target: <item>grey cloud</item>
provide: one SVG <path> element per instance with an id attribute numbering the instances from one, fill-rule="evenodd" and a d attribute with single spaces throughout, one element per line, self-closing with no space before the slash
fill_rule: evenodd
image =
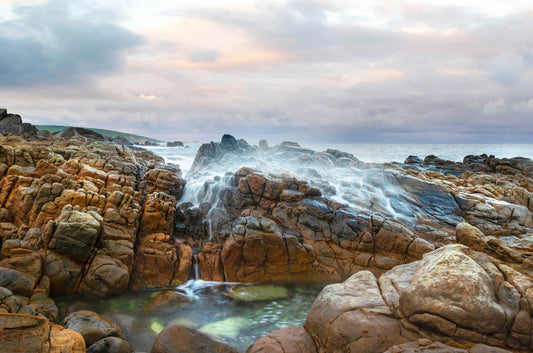
<path id="1" fill-rule="evenodd" d="M 3 29 L 0 35 L 0 46 L 3 52 L 0 56 L 0 86 L 9 86 L 58 85 L 56 84 L 82 82 L 97 74 L 113 71 L 120 67 L 122 51 L 142 43 L 142 38 L 111 22 L 116 19 L 112 13 L 99 11 L 80 13 L 75 11 L 73 2 L 52 0 L 43 4 L 17 8 L 18 18 L 7 22 L 0 23 Z"/>
<path id="2" fill-rule="evenodd" d="M 192 62 L 196 63 L 205 62 L 211 63 L 216 62 L 220 55 L 220 53 L 216 50 L 208 49 L 204 49 L 206 50 L 199 50 L 192 53 L 189 58 L 189 61 Z"/>
<path id="3" fill-rule="evenodd" d="M 512 52 L 508 52 L 498 56 L 494 61 L 492 69 L 489 75 L 490 78 L 494 80 L 503 84 L 510 85 L 516 84 L 521 78 L 525 70 L 525 63 L 523 57 Z"/>

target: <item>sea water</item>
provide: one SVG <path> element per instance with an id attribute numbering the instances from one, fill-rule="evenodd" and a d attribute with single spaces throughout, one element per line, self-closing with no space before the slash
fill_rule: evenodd
<path id="1" fill-rule="evenodd" d="M 480 155 L 482 154 L 493 155 L 500 158 L 524 157 L 533 159 L 533 144 L 382 144 L 360 143 L 335 143 L 305 144 L 305 143 L 300 146 L 317 151 L 324 151 L 328 149 L 335 149 L 353 154 L 357 158 L 363 162 L 370 163 L 403 162 L 408 156 L 413 155 L 423 158 L 429 155 L 435 155 L 440 158 L 455 161 L 461 161 L 466 155 Z M 190 168 L 196 155 L 197 150 L 202 145 L 199 143 L 186 143 L 186 147 L 175 147 L 153 146 L 144 147 L 163 157 L 170 163 L 179 164 L 185 175 Z"/>

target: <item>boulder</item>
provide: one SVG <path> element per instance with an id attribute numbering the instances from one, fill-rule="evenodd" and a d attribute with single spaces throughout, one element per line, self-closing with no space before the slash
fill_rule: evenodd
<path id="1" fill-rule="evenodd" d="M 496 289 L 492 278 L 476 261 L 460 251 L 452 248 L 442 248 L 420 262 L 408 288 L 401 293 L 399 300 L 400 309 L 410 321 L 423 326 L 431 327 L 446 334 L 453 334 L 458 326 L 485 334 L 497 333 L 506 324 L 506 313 L 498 301 Z"/>
<path id="2" fill-rule="evenodd" d="M 443 344 L 439 342 L 433 342 L 428 339 L 419 339 L 418 341 L 412 342 L 396 345 L 392 347 L 383 353 L 468 353 L 469 351 L 462 349 L 453 347 Z"/>
<path id="3" fill-rule="evenodd" d="M 20 115 L 14 114 L 9 114 L 6 109 L 0 109 L 0 135 L 4 134 L 17 135 L 29 134 L 36 135 L 37 133 L 37 128 L 29 123 L 23 123 Z"/>
<path id="4" fill-rule="evenodd" d="M 132 353 L 136 351 L 128 342 L 123 339 L 116 337 L 107 337 L 100 340 L 88 347 L 86 351 L 88 353 Z"/>
<path id="5" fill-rule="evenodd" d="M 183 142 L 179 141 L 176 141 L 172 142 L 167 142 L 166 146 L 169 147 L 184 147 L 184 146 Z"/>
<path id="6" fill-rule="evenodd" d="M 275 331 L 257 341 L 247 349 L 246 353 L 317 353 L 317 352 L 314 342 L 302 327 L 286 327 Z"/>
<path id="7" fill-rule="evenodd" d="M 424 163 L 424 161 L 420 158 L 418 156 L 410 155 L 405 159 L 404 164 L 418 164 L 420 165 Z"/>
<path id="8" fill-rule="evenodd" d="M 81 353 L 85 352 L 85 343 L 82 337 L 76 332 L 64 329 L 60 326 L 49 323 L 46 319 L 30 315 L 0 313 L 0 353 L 11 353 L 15 352 L 28 353 L 40 352 L 43 353 Z"/>
<path id="9" fill-rule="evenodd" d="M 114 323 L 100 315 L 94 312 L 84 310 L 75 312 L 67 316 L 64 320 L 64 324 L 66 328 L 77 332 L 83 336 L 87 346 L 90 346 L 107 337 L 116 337 L 124 339 L 121 329 Z"/>
<path id="10" fill-rule="evenodd" d="M 424 259 L 407 264 L 397 266 L 383 274 L 378 280 L 368 271 L 358 272 L 342 283 L 326 286 L 312 305 L 304 326 L 306 331 L 313 340 L 319 352 L 383 352 L 388 349 L 394 352 L 423 350 L 441 352 L 448 348 L 426 341 L 411 342 L 427 337 L 432 341 L 463 348 L 482 344 L 475 349 L 488 352 L 507 347 L 521 351 L 531 350 L 532 319 L 529 310 L 533 280 L 530 276 L 519 272 L 498 260 L 483 253 L 473 251 L 462 245 L 447 245 L 424 255 Z"/>
<path id="11" fill-rule="evenodd" d="M 319 352 L 382 352 L 396 344 L 404 343 L 408 341 L 402 334 L 400 322 L 392 316 L 392 312 L 384 300 L 376 279 L 373 274 L 367 271 L 362 271 L 353 275 L 343 283 L 326 286 L 316 299 L 311 308 L 304 326 L 306 330 L 315 343 Z"/>
<path id="12" fill-rule="evenodd" d="M 224 341 L 189 328 L 177 325 L 170 325 L 160 332 L 152 346 L 151 353 L 238 353 L 238 350 Z"/>

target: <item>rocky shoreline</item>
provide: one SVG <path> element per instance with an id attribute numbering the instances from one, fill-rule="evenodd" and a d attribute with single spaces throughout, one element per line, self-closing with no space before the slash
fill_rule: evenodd
<path id="1" fill-rule="evenodd" d="M 98 139 L 91 134 L 54 135 L 38 133 L 11 115 L 0 111 L 0 123 L 10 126 L 0 142 L 0 352 L 134 352 L 118 325 L 91 311 L 74 311 L 62 322 L 53 298 L 61 295 L 104 298 L 125 292 L 151 288 L 173 288 L 194 278 L 193 264 L 198 264 L 200 278 L 206 281 L 308 283 L 328 284 L 315 301 L 303 326 L 280 329 L 257 341 L 247 352 L 527 352 L 533 350 L 533 161 L 525 158 L 499 159 L 492 156 L 467 156 L 461 164 L 429 156 L 423 160 L 412 155 L 402 164 L 367 165 L 348 153 L 332 150 L 317 153 L 289 142 L 270 147 L 264 142 L 256 147 L 226 134 L 220 142 L 202 145 L 186 178 L 193 180 L 210 168 L 225 167 L 232 157 L 242 163 L 240 168 L 203 184 L 200 198 L 210 202 L 183 202 L 186 182 L 179 167 L 148 151 Z M 346 186 L 345 203 L 335 197 L 340 192 L 322 178 L 307 179 L 245 167 L 256 156 L 302 166 L 310 174 L 315 167 L 361 173 L 364 183 L 360 187 Z M 188 328 L 169 326 L 161 332 L 151 352 L 233 352 L 237 349 Z"/>

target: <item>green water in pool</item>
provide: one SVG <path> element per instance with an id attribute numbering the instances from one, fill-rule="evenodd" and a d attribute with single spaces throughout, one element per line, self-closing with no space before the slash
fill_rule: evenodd
<path id="1" fill-rule="evenodd" d="M 289 326 L 302 325 L 314 300 L 323 286 L 283 285 L 257 285 L 196 281 L 190 281 L 185 285 L 172 289 L 129 292 L 119 296 L 99 299 L 57 298 L 56 302 L 63 316 L 73 310 L 92 310 L 119 324 L 128 340 L 138 352 L 149 352 L 158 333 L 168 324 L 180 324 L 223 339 L 244 352 L 248 346 L 258 339 L 277 329 Z"/>

